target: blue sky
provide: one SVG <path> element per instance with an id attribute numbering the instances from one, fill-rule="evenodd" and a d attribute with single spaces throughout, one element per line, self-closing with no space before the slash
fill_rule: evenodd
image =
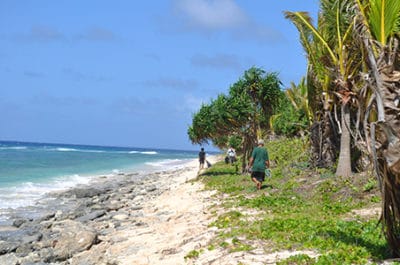
<path id="1" fill-rule="evenodd" d="M 191 124 L 192 116 L 199 108 L 202 102 L 208 102 L 220 93 L 227 93 L 231 84 L 235 83 L 247 69 L 253 66 L 262 68 L 268 72 L 277 72 L 285 87 L 289 86 L 291 81 L 297 83 L 305 73 L 306 63 L 296 29 L 283 15 L 283 11 L 307 11 L 315 17 L 319 1 L 279 0 L 200 0 L 142 1 L 120 0 L 113 1 L 97 0 L 24 0 L 0 0 L 0 140 L 8 140 L 180 149 L 197 150 L 198 146 L 192 145 L 187 136 L 187 128 Z"/>

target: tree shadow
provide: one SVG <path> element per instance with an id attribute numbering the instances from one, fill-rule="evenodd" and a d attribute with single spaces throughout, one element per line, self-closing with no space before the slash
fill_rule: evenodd
<path id="1" fill-rule="evenodd" d="M 375 261 L 381 261 L 387 259 L 392 258 L 391 252 L 387 243 L 381 244 L 377 242 L 373 242 L 365 239 L 360 236 L 343 232 L 344 231 L 337 231 L 327 230 L 328 235 L 336 240 L 334 241 L 340 241 L 348 245 L 362 246 L 371 254 L 371 258 Z"/>
<path id="2" fill-rule="evenodd" d="M 263 184 L 261 187 L 261 191 L 262 189 L 271 188 L 272 190 L 273 186 L 270 184 Z"/>
<path id="3" fill-rule="evenodd" d="M 199 176 L 213 176 L 230 175 L 241 175 L 239 174 L 234 173 L 236 172 L 222 171 L 207 171 L 200 173 Z"/>

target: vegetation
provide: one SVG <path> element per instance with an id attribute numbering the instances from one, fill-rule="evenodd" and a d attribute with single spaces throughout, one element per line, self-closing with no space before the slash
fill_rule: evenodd
<path id="1" fill-rule="evenodd" d="M 399 42 L 400 38 L 400 0 L 320 0 L 320 11 L 315 25 L 307 12 L 287 11 L 284 16 L 291 21 L 298 30 L 300 41 L 306 53 L 308 64 L 305 77 L 297 86 L 293 83 L 284 93 L 281 89 L 281 83 L 276 73 L 266 73 L 260 68 L 252 67 L 234 84 L 230 87 L 228 96 L 221 94 L 209 104 L 204 104 L 193 117 L 193 122 L 188 131 L 189 137 L 193 143 L 201 144 L 210 141 L 219 148 L 223 148 L 232 143 L 236 145 L 238 153 L 242 155 L 242 172 L 244 173 L 249 154 L 257 138 L 284 136 L 310 136 L 310 159 L 306 163 L 328 177 L 334 170 L 337 180 L 352 176 L 356 172 L 361 173 L 373 169 L 375 182 L 365 174 L 365 190 L 370 190 L 373 184 L 377 183 L 382 197 L 382 226 L 387 243 L 393 257 L 400 257 L 400 84 Z M 328 207 L 346 209 L 346 201 L 341 201 Z M 296 181 L 291 180 L 285 185 L 297 185 Z M 328 194 L 332 191 L 328 188 L 321 191 Z M 261 200 L 260 204 L 269 202 Z M 314 223 L 320 227 L 324 224 Z M 332 187 L 335 193 L 339 191 Z"/>
<path id="2" fill-rule="evenodd" d="M 249 175 L 236 174 L 233 166 L 221 162 L 214 165 L 200 176 L 207 189 L 219 190 L 215 201 L 221 202 L 210 210 L 215 212 L 215 221 L 210 225 L 218 228 L 218 235 L 207 249 L 211 251 L 222 247 L 230 252 L 247 251 L 261 247 L 266 254 L 285 249 L 302 251 L 308 250 L 316 255 L 299 254 L 282 261 L 278 264 L 362 264 L 378 262 L 391 256 L 375 215 L 362 216 L 354 214 L 353 210 L 364 208 L 379 207 L 379 188 L 371 175 L 365 173 L 355 175 L 349 178 L 343 177 L 337 178 L 334 174 L 309 167 L 308 142 L 303 139 L 282 139 L 269 142 L 266 145 L 271 155 L 272 167 L 272 177 L 266 181 L 262 190 L 258 191 L 250 180 Z M 223 212 L 218 207 L 224 207 Z"/>
<path id="3" fill-rule="evenodd" d="M 318 18 L 318 25 L 314 27 L 308 14 L 303 12 L 286 12 L 286 17 L 294 23 L 299 31 L 301 41 L 306 51 L 309 64 L 308 70 L 309 94 L 313 102 L 321 102 L 322 109 L 315 105 L 313 110 L 322 112 L 321 118 L 316 117 L 312 145 L 317 158 L 323 164 L 334 165 L 336 161 L 336 152 L 340 149 L 336 172 L 337 176 L 348 176 L 351 172 L 351 162 L 362 161 L 369 153 L 383 196 L 383 228 L 394 257 L 400 257 L 400 188 L 397 183 L 400 179 L 400 120 L 399 111 L 400 91 L 399 52 L 400 0 L 321 0 L 321 11 Z M 331 122 L 338 116 L 341 122 Z"/>
<path id="4" fill-rule="evenodd" d="M 188 130 L 189 137 L 193 143 L 201 144 L 210 141 L 215 145 L 221 148 L 227 148 L 229 143 L 233 141 L 232 138 L 236 139 L 236 147 L 238 152 L 243 154 L 245 158 L 244 162 L 247 160 L 257 137 L 262 137 L 263 132 L 269 131 L 269 119 L 275 114 L 285 98 L 284 94 L 281 90 L 281 83 L 276 73 L 265 73 L 265 71 L 259 68 L 252 67 L 244 73 L 243 77 L 230 87 L 228 95 L 221 94 L 209 104 L 203 104 L 198 112 L 194 115 L 192 124 Z M 244 171 L 246 164 L 242 163 L 242 171 Z"/>

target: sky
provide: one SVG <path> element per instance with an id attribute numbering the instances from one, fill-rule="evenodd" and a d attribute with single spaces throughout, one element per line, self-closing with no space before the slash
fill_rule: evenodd
<path id="1" fill-rule="evenodd" d="M 318 11 L 318 0 L 162 0 L 144 1 L 122 0 L 108 1 L 102 0 L 0 0 L 0 140 L 99 145 L 190 150 L 196 150 L 200 147 L 192 144 L 186 134 L 194 113 L 198 111 L 202 103 L 208 103 L 222 93 L 227 94 L 230 86 L 240 79 L 246 70 L 253 66 L 261 68 L 267 72 L 277 72 L 285 88 L 290 86 L 290 82 L 298 83 L 306 71 L 306 59 L 299 41 L 298 32 L 292 23 L 284 18 L 283 11 L 308 11 L 314 18 Z"/>

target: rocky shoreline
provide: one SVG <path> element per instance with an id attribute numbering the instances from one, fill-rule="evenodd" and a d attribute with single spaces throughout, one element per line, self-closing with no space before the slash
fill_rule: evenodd
<path id="1" fill-rule="evenodd" d="M 76 187 L 64 192 L 50 194 L 46 200 L 33 207 L 15 213 L 8 225 L 0 225 L 0 264 L 6 265 L 51 264 L 58 264 L 62 265 L 71 264 L 140 264 L 129 262 L 140 257 L 134 254 L 140 252 L 140 245 L 138 249 L 125 249 L 129 246 L 120 243 L 129 239 L 120 235 L 128 234 L 137 235 L 144 232 L 151 224 L 147 223 L 148 217 L 148 204 L 165 192 L 197 176 L 197 163 L 193 162 L 183 168 L 149 174 L 142 176 L 136 173 L 126 174 L 122 173 L 115 178 L 94 182 L 89 185 Z M 168 212 L 158 211 L 156 207 L 151 216 L 168 222 Z M 175 254 L 177 250 L 166 248 L 164 255 L 169 251 Z M 142 242 L 145 249 L 147 242 Z M 124 254 L 131 257 L 123 257 Z M 144 256 L 139 258 L 145 260 Z M 122 247 L 117 247 L 118 243 Z"/>

